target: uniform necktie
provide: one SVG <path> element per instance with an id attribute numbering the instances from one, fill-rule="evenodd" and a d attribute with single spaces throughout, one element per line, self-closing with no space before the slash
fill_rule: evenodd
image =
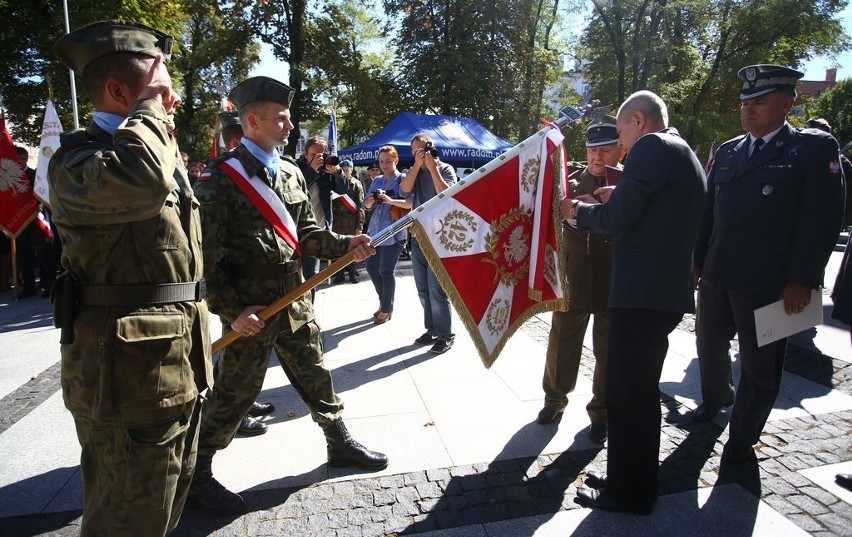
<path id="1" fill-rule="evenodd" d="M 753 149 L 749 158 L 751 158 L 755 156 L 761 149 L 765 143 L 763 139 L 762 138 L 758 138 L 754 141 L 753 145 Z"/>

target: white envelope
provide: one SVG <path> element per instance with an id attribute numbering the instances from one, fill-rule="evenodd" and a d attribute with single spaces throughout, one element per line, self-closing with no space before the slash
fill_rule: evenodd
<path id="1" fill-rule="evenodd" d="M 801 313 L 787 315 L 784 309 L 783 299 L 763 307 L 754 310 L 757 342 L 759 347 L 789 336 L 823 323 L 823 308 L 821 290 L 813 289 L 811 295 L 811 300 Z"/>

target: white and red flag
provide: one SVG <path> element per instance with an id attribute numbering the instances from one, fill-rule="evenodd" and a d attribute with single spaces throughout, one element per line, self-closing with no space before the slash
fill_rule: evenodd
<path id="1" fill-rule="evenodd" d="M 5 111 L 0 116 L 0 228 L 13 238 L 18 236 L 25 227 L 35 217 L 39 210 L 38 200 L 34 197 L 30 183 L 26 174 L 26 164 L 20 160 L 10 134 L 6 126 Z"/>
<path id="2" fill-rule="evenodd" d="M 331 201 L 339 200 L 343 205 L 350 213 L 355 214 L 358 210 L 356 205 L 354 201 L 348 194 L 340 194 L 336 192 L 332 191 L 331 196 Z"/>
<path id="3" fill-rule="evenodd" d="M 564 259 L 559 204 L 566 191 L 566 162 L 562 133 L 556 125 L 551 124 L 511 150 L 411 212 L 414 221 L 411 230 L 470 334 L 485 366 L 490 368 L 509 338 L 530 316 L 546 311 L 565 309 L 567 283 L 559 262 Z"/>
<path id="4" fill-rule="evenodd" d="M 60 145 L 60 135 L 62 132 L 62 127 L 52 100 L 48 98 L 47 102 L 43 125 L 39 147 L 39 153 L 33 190 L 35 197 L 49 208 L 50 204 L 49 195 L 48 168 L 49 162 L 52 156 L 58 149 Z"/>

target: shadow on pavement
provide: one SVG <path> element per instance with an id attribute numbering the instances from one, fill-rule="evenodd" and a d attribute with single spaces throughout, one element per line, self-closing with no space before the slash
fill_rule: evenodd
<path id="1" fill-rule="evenodd" d="M 574 483 L 580 473 L 597 455 L 603 448 L 572 450 L 576 445 L 588 445 L 585 428 L 577 434 L 571 446 L 548 464 L 538 468 L 538 457 L 508 458 L 521 451 L 541 453 L 556 433 L 556 426 L 543 426 L 533 422 L 519 429 L 484 471 L 452 476 L 444 488 L 444 493 L 429 510 L 427 516 L 399 532 L 406 534 L 484 523 L 542 514 L 555 513 L 561 510 L 568 490 L 574 488 Z"/>

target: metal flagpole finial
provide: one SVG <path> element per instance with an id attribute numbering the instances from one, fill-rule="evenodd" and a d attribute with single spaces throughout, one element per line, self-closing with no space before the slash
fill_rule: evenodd
<path id="1" fill-rule="evenodd" d="M 591 100 L 590 102 L 582 103 L 578 105 L 567 105 L 559 110 L 560 116 L 555 122 L 558 126 L 565 126 L 574 127 L 585 118 L 589 118 L 591 123 L 599 121 L 612 109 L 612 105 L 600 106 L 600 101 L 596 100 Z"/>

